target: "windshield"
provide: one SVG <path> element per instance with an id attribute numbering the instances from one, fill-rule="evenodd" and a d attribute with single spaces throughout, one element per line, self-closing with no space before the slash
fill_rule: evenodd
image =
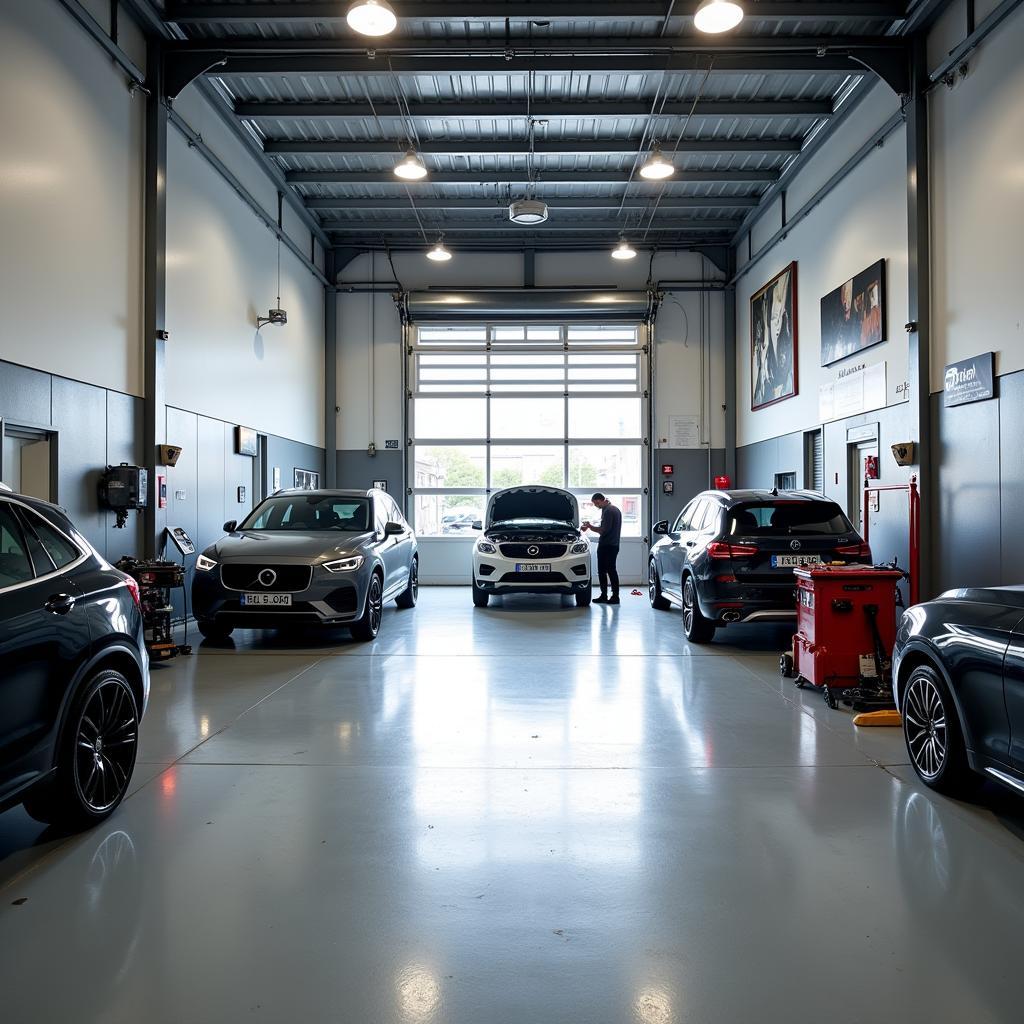
<path id="1" fill-rule="evenodd" d="M 368 498 L 315 495 L 290 495 L 269 498 L 254 510 L 238 529 L 249 531 L 310 531 L 365 532 L 370 529 L 370 503 Z"/>
<path id="2" fill-rule="evenodd" d="M 854 532 L 853 526 L 837 504 L 831 502 L 811 501 L 783 501 L 772 503 L 753 503 L 737 506 L 729 511 L 728 534 L 735 536 L 754 536 L 771 537 L 799 535 L 836 535 Z"/>

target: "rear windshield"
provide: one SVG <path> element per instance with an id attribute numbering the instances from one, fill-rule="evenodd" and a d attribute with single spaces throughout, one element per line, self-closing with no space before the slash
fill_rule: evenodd
<path id="1" fill-rule="evenodd" d="M 837 504 L 829 502 L 787 502 L 751 503 L 737 506 L 729 510 L 728 533 L 735 536 L 835 535 L 853 532 L 852 524 Z"/>
<path id="2" fill-rule="evenodd" d="M 364 532 L 370 530 L 369 498 L 305 495 L 270 497 L 251 514 L 238 529 L 249 531 L 309 531 Z"/>

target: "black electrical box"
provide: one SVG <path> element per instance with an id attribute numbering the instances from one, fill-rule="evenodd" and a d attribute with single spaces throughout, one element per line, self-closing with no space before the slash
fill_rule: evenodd
<path id="1" fill-rule="evenodd" d="M 147 469 L 123 463 L 117 466 L 108 466 L 101 479 L 99 487 L 101 505 L 115 511 L 143 509 L 147 507 L 148 493 L 148 474 Z"/>

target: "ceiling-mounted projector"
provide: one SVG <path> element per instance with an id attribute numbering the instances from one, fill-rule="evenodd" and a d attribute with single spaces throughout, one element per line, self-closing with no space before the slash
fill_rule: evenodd
<path id="1" fill-rule="evenodd" d="M 548 218 L 548 208 L 544 202 L 534 199 L 520 199 L 511 203 L 509 207 L 509 217 L 512 222 L 524 225 L 535 225 L 545 222 Z"/>

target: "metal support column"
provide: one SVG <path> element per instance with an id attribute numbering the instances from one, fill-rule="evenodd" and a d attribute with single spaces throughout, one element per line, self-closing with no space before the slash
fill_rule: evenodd
<path id="1" fill-rule="evenodd" d="M 734 487 L 738 485 L 737 476 L 737 457 L 736 453 L 737 441 L 737 381 L 738 377 L 736 323 L 736 288 L 732 281 L 735 275 L 735 250 L 731 249 L 729 255 L 730 268 L 727 277 L 730 283 L 723 291 L 724 309 L 724 351 L 725 373 L 724 417 L 725 425 L 725 472 Z"/>
<path id="2" fill-rule="evenodd" d="M 328 488 L 337 487 L 337 423 L 338 419 L 337 356 L 337 313 L 338 297 L 336 287 L 337 275 L 334 249 L 326 249 L 325 254 L 325 275 L 330 284 L 324 287 L 325 372 L 324 377 L 324 435 L 325 457 L 325 483 Z"/>
<path id="3" fill-rule="evenodd" d="M 150 472 L 149 501 L 145 512 L 144 549 L 146 557 L 155 557 L 160 547 L 166 523 L 166 511 L 158 508 L 158 496 L 156 492 L 157 446 L 165 441 L 166 429 L 165 380 L 165 343 L 167 335 L 165 315 L 166 261 L 166 223 L 167 109 L 164 99 L 162 44 L 154 40 L 149 43 L 147 53 L 147 89 L 145 132 L 144 207 L 144 305 L 143 340 L 144 386 L 143 464 Z"/>
<path id="4" fill-rule="evenodd" d="M 932 596 L 933 564 L 933 529 L 937 507 L 936 471 L 933 461 L 930 397 L 930 291 L 929 152 L 927 99 L 925 92 L 929 82 L 925 41 L 922 34 L 912 40 L 912 91 L 906 103 L 908 229 L 908 376 L 911 406 L 911 426 L 917 446 L 920 499 L 923 513 L 920 519 L 920 571 L 919 592 L 925 601 Z"/>

